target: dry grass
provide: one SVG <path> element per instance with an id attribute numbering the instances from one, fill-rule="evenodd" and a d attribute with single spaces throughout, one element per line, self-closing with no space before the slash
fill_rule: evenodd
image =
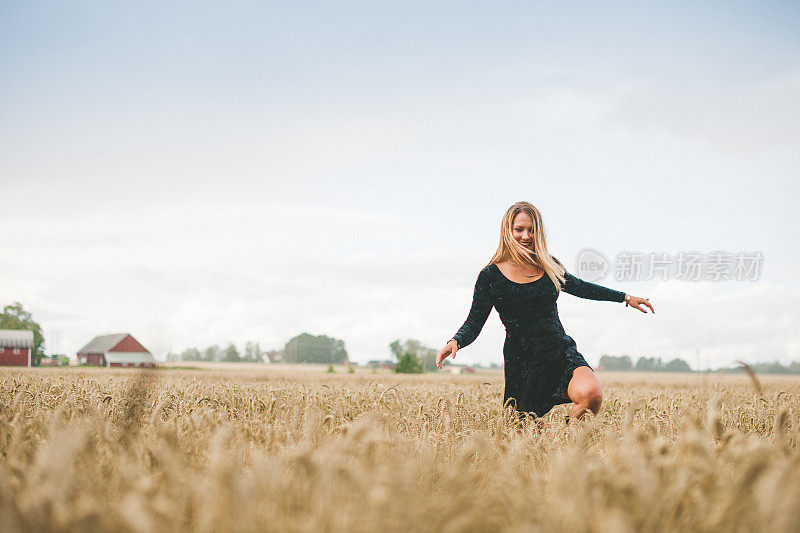
<path id="1" fill-rule="evenodd" d="M 35 370 L 0 369 L 0 530 L 24 530 L 373 531 L 494 531 L 567 530 L 571 531 L 740 530 L 797 531 L 800 523 L 800 380 L 762 379 L 760 396 L 747 378 L 600 374 L 607 396 L 601 415 L 566 427 L 562 405 L 540 421 L 520 420 L 501 408 L 502 375 L 463 376 L 435 375 L 413 376 L 240 371 L 112 371 L 97 369 Z"/>

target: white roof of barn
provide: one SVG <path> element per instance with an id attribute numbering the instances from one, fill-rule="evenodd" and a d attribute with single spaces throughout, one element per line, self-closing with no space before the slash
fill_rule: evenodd
<path id="1" fill-rule="evenodd" d="M 34 348 L 34 335 L 32 330 L 20 330 L 0 329 L 0 347 L 17 348 Z"/>
<path id="2" fill-rule="evenodd" d="M 156 363 L 151 353 L 147 352 L 107 352 L 105 355 L 106 362 L 109 364 L 114 363 Z"/>
<path id="3" fill-rule="evenodd" d="M 98 336 L 91 341 L 77 352 L 78 354 L 89 353 L 104 353 L 111 349 L 118 344 L 130 334 L 128 333 L 121 333 L 117 334 L 113 334 Z"/>

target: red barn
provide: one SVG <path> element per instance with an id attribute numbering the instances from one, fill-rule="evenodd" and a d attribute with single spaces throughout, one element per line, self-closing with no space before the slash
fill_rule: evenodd
<path id="1" fill-rule="evenodd" d="M 34 336 L 32 330 L 16 330 L 0 329 L 0 366 L 31 366 L 31 351 L 34 346 Z"/>
<path id="2" fill-rule="evenodd" d="M 81 364 L 98 366 L 115 367 L 140 367 L 155 368 L 155 361 L 151 353 L 145 348 L 129 333 L 98 336 L 77 352 L 78 360 Z"/>

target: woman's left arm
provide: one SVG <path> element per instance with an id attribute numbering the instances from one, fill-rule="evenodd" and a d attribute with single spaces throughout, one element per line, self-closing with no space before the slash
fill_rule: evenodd
<path id="1" fill-rule="evenodd" d="M 649 307 L 652 313 L 654 313 L 654 308 L 646 298 L 642 298 L 629 295 L 623 292 L 585 281 L 565 271 L 565 281 L 562 290 L 577 297 L 600 301 L 606 301 L 625 302 L 626 306 L 630 306 L 646 313 L 646 311 L 642 306 Z"/>

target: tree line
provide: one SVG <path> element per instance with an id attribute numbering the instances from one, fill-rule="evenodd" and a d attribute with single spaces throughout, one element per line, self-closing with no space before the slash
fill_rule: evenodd
<path id="1" fill-rule="evenodd" d="M 749 366 L 756 374 L 800 374 L 800 362 L 796 361 L 792 361 L 789 365 L 783 365 L 777 361 L 767 363 L 757 363 L 749 364 Z M 712 371 L 713 372 L 730 373 L 742 373 L 746 372 L 745 366 L 741 366 L 720 368 Z"/>
<path id="2" fill-rule="evenodd" d="M 634 370 L 648 372 L 691 372 L 692 370 L 689 364 L 684 360 L 677 358 L 664 363 L 661 358 L 649 357 L 640 357 L 634 365 L 631 358 L 627 355 L 623 356 L 602 355 L 599 361 L 599 365 L 603 370 L 616 371 L 630 371 Z"/>
<path id="3" fill-rule="evenodd" d="M 389 350 L 391 355 L 396 362 L 394 365 L 395 372 L 402 373 L 411 373 L 434 372 L 438 370 L 436 366 L 436 360 L 439 350 L 425 346 L 419 341 L 415 339 L 408 339 L 402 342 L 398 339 L 389 344 Z M 502 364 L 492 363 L 487 368 L 497 369 L 502 368 Z M 449 358 L 442 362 L 443 367 L 454 365 Z M 380 363 L 380 361 L 373 361 L 370 363 Z M 478 364 L 473 366 L 479 367 L 482 365 Z"/>
<path id="4" fill-rule="evenodd" d="M 204 349 L 188 348 L 179 354 L 169 352 L 166 357 L 167 361 L 252 362 L 267 362 L 342 364 L 349 361 L 344 341 L 323 335 L 316 336 L 303 332 L 289 340 L 282 350 L 263 351 L 258 342 L 247 342 L 241 354 L 233 343 L 229 343 L 224 348 L 215 344 Z M 424 346 L 419 340 L 411 339 L 402 342 L 398 339 L 389 344 L 389 350 L 396 362 L 395 371 L 416 373 L 436 370 L 435 360 L 438 350 Z M 634 364 L 630 356 L 619 356 L 603 355 L 598 364 L 605 370 L 622 371 L 669 372 L 693 372 L 687 361 L 678 358 L 663 363 L 662 358 L 640 357 Z M 31 355 L 33 365 L 38 365 L 44 354 L 44 338 L 41 327 L 19 301 L 4 306 L 0 318 L 0 329 L 28 329 L 34 332 L 34 346 Z M 800 374 L 800 361 L 793 361 L 787 366 L 776 361 L 768 363 L 754 363 L 749 365 L 754 372 L 760 374 Z M 743 366 L 718 368 L 709 372 L 732 373 L 746 372 Z"/>
<path id="5" fill-rule="evenodd" d="M 287 342 L 282 350 L 262 351 L 259 342 L 247 342 L 243 353 L 239 352 L 234 344 L 230 343 L 223 348 L 216 344 L 201 350 L 197 348 L 188 348 L 179 354 L 167 353 L 166 360 L 171 362 L 182 361 L 231 362 L 252 362 L 317 363 L 340 364 L 348 362 L 348 354 L 346 350 L 344 341 L 323 335 L 315 336 L 307 333 L 303 333 L 294 337 Z"/>
<path id="6" fill-rule="evenodd" d="M 224 348 L 216 344 L 208 347 L 202 350 L 194 347 L 188 348 L 179 354 L 169 352 L 166 356 L 166 361 L 170 362 L 185 361 L 232 362 L 265 362 L 264 357 L 266 353 L 261 351 L 259 343 L 255 342 L 246 342 L 244 353 L 240 353 L 234 344 L 230 343 Z"/>
<path id="7" fill-rule="evenodd" d="M 634 365 L 629 356 L 615 356 L 605 355 L 600 358 L 599 365 L 603 370 L 622 371 L 665 372 L 693 372 L 689 364 L 684 360 L 677 358 L 664 363 L 661 358 L 649 357 L 640 357 Z M 756 374 L 800 374 L 800 362 L 792 361 L 787 367 L 776 361 L 768 363 L 753 363 L 748 365 Z M 709 372 L 730 373 L 742 373 L 746 371 L 743 365 L 733 367 L 725 367 L 713 370 L 708 370 Z"/>

